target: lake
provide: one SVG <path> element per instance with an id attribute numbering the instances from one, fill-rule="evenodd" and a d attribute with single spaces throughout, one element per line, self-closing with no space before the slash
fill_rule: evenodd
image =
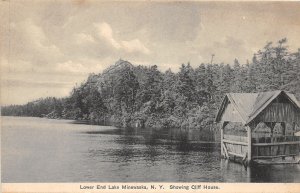
<path id="1" fill-rule="evenodd" d="M 2 182 L 85 182 L 300 182 L 300 165 L 292 165 L 263 166 L 246 168 L 239 164 L 220 159 L 220 148 L 218 143 L 209 143 L 183 138 L 186 140 L 175 140 L 172 136 L 180 131 L 173 130 L 161 131 L 146 129 L 120 129 L 113 127 L 82 124 L 67 120 L 53 120 L 41 118 L 23 117 L 1 117 L 1 134 Z M 197 136 L 195 132 L 191 135 Z"/>

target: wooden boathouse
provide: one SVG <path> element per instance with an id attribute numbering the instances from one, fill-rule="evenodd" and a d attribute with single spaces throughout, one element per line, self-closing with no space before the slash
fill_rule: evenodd
<path id="1" fill-rule="evenodd" d="M 250 93 L 230 93 L 225 96 L 216 117 L 216 122 L 220 124 L 221 134 L 221 156 L 226 159 L 232 159 L 241 158 L 245 164 L 249 164 L 254 162 L 259 163 L 271 164 L 278 163 L 299 163 L 299 161 L 294 159 L 299 155 L 300 145 L 300 136 L 295 136 L 295 132 L 299 131 L 300 121 L 300 105 L 295 96 L 284 91 L 270 91 L 272 92 Z M 289 157 L 290 161 L 286 161 L 285 157 Z"/>

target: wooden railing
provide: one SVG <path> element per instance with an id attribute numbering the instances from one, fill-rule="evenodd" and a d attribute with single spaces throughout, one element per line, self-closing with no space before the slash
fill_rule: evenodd
<path id="1" fill-rule="evenodd" d="M 255 159 L 266 159 L 271 158 L 269 159 L 280 157 L 284 158 L 285 157 L 292 157 L 298 155 L 299 155 L 300 147 L 300 136 L 276 136 L 272 137 L 268 137 L 252 138 L 252 158 Z"/>
<path id="2" fill-rule="evenodd" d="M 300 136 L 275 136 L 271 137 L 256 137 L 252 138 L 252 145 L 251 143 L 252 149 L 251 154 L 252 159 L 269 159 L 281 157 L 291 157 L 299 155 L 300 149 Z M 227 152 L 229 154 L 240 157 L 244 157 L 248 151 L 247 147 L 248 145 L 247 141 L 247 137 L 243 136 L 224 135 L 223 142 Z"/>
<path id="3" fill-rule="evenodd" d="M 243 136 L 230 135 L 224 134 L 224 139 L 227 140 L 238 142 L 243 142 L 247 143 L 247 137 Z"/>
<path id="4" fill-rule="evenodd" d="M 247 141 L 247 137 L 243 136 L 239 136 L 231 135 L 224 134 L 224 137 L 223 141 L 225 145 L 226 151 L 227 149 L 228 154 L 240 157 L 245 157 L 247 153 L 247 145 L 248 145 Z"/>

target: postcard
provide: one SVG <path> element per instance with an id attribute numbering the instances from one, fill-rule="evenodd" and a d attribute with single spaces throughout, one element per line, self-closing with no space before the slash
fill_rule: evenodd
<path id="1" fill-rule="evenodd" d="M 114 1 L 80 0 L 1 0 L 0 6 L 1 112 L 1 178 L 2 192 L 8 193 L 75 192 L 85 193 L 106 192 L 259 192 L 299 192 L 300 186 L 300 8 L 300 2 L 188 1 Z"/>

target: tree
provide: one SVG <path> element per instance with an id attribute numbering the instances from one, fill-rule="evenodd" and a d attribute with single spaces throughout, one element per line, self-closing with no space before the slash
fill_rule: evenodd
<path id="1" fill-rule="evenodd" d="M 139 83 L 137 79 L 137 78 L 133 72 L 128 66 L 117 72 L 116 83 L 114 89 L 114 98 L 116 102 L 121 108 L 122 112 L 124 112 L 133 113 L 136 95 L 139 87 Z"/>
<path id="2" fill-rule="evenodd" d="M 233 75 L 232 76 L 234 77 L 231 84 L 230 90 L 231 92 L 235 92 L 237 93 L 242 92 L 243 76 L 243 70 L 240 64 L 237 59 L 234 60 L 233 73 L 232 71 Z"/>
<path id="3" fill-rule="evenodd" d="M 61 99 L 50 97 L 33 101 L 23 105 L 14 105 L 3 107 L 1 113 L 3 115 L 32 116 L 44 116 L 52 118 L 85 119 L 104 124 L 108 118 L 113 125 L 125 127 L 133 125 L 137 122 L 142 122 L 144 126 L 162 128 L 168 127 L 192 129 L 207 129 L 211 128 L 217 110 L 225 94 L 229 92 L 257 92 L 282 89 L 292 92 L 300 99 L 300 49 L 296 53 L 291 53 L 286 45 L 287 41 L 284 37 L 275 44 L 268 42 L 264 48 L 253 55 L 252 61 L 242 66 L 236 58 L 233 65 L 217 64 L 202 64 L 194 69 L 190 63 L 182 64 L 179 73 L 173 73 L 170 69 L 163 73 L 159 71 L 156 65 L 148 66 L 134 66 L 128 62 L 121 60 L 99 74 L 90 74 L 86 82 L 74 88 L 68 97 Z"/>

